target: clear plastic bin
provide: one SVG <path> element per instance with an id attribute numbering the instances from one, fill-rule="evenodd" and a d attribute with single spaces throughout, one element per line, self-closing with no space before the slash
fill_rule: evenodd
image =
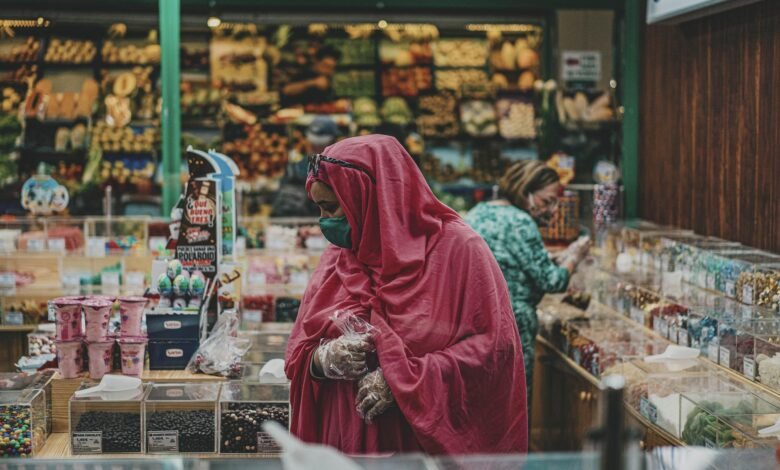
<path id="1" fill-rule="evenodd" d="M 780 264 L 771 264 L 754 266 L 754 269 L 744 271 L 739 274 L 736 281 L 735 288 L 736 299 L 744 304 L 764 306 L 771 309 L 775 312 L 780 311 Z"/>
<path id="2" fill-rule="evenodd" d="M 752 253 L 746 253 L 726 254 L 716 257 L 713 261 L 717 263 L 714 274 L 714 290 L 722 293 L 730 298 L 740 300 L 747 293 L 751 300 L 750 302 L 742 302 L 752 304 L 752 283 L 744 284 L 746 279 L 743 275 L 742 291 L 737 298 L 737 282 L 741 275 L 746 274 L 748 279 L 754 276 L 759 267 L 763 266 L 776 264 L 780 263 L 780 256 L 762 252 L 756 252 Z M 749 292 L 745 292 L 747 286 Z"/>
<path id="3" fill-rule="evenodd" d="M 16 391 L 0 391 L 0 428 L 4 428 L 4 438 L 8 438 L 7 444 L 0 448 L 0 457 L 18 458 L 23 456 L 32 457 L 43 448 L 47 438 L 46 423 L 46 401 L 43 390 L 33 389 Z"/>
<path id="4" fill-rule="evenodd" d="M 289 401 L 289 384 L 252 384 L 237 382 L 228 382 L 223 386 L 220 398 L 219 408 L 220 412 L 220 430 L 219 435 L 220 453 L 230 454 L 235 453 L 251 454 L 258 453 L 278 453 L 280 449 L 267 433 L 263 432 L 261 426 L 265 421 L 275 421 L 289 429 L 291 408 Z"/>
<path id="5" fill-rule="evenodd" d="M 217 405 L 220 389 L 220 383 L 192 383 L 190 384 L 153 384 L 148 387 L 144 401 L 144 413 L 146 440 L 146 449 L 148 453 L 216 453 L 217 415 Z"/>
<path id="6" fill-rule="evenodd" d="M 143 404 L 144 391 L 143 387 L 134 393 L 104 394 L 80 398 L 73 395 L 69 402 L 71 451 L 73 455 L 136 453 L 144 453 L 143 422 Z M 96 384 L 82 384 L 81 389 L 88 388 Z"/>

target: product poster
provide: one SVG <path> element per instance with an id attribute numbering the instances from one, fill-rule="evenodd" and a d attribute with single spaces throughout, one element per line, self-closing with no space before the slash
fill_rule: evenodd
<path id="1" fill-rule="evenodd" d="M 204 178 L 191 179 L 188 184 L 185 197 L 179 238 L 176 248 L 176 257 L 188 272 L 200 271 L 209 279 L 214 279 L 217 273 L 218 259 L 217 249 L 221 244 L 221 216 L 219 208 L 221 207 L 221 193 L 218 179 Z"/>

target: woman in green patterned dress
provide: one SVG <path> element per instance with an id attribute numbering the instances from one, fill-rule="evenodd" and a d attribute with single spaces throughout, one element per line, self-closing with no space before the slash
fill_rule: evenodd
<path id="1" fill-rule="evenodd" d="M 466 215 L 466 220 L 487 243 L 498 262 L 507 283 L 521 340 L 525 366 L 528 408 L 530 412 L 535 340 L 539 325 L 535 308 L 545 294 L 566 291 L 571 274 L 587 253 L 591 242 L 586 238 L 580 239 L 553 259 L 544 247 L 538 227 L 547 225 L 557 209 L 561 187 L 557 173 L 540 161 L 521 161 L 511 166 L 499 183 L 499 199 L 477 205 Z"/>

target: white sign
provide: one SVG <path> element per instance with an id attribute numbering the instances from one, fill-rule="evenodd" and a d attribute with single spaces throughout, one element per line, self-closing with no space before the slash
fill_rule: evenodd
<path id="1" fill-rule="evenodd" d="M 715 363 L 719 363 L 719 348 L 717 344 L 711 343 L 708 346 L 708 356 L 709 360 Z"/>
<path id="2" fill-rule="evenodd" d="M 66 244 L 65 239 L 61 238 L 52 238 L 48 240 L 48 249 L 52 251 L 59 252 L 66 252 Z"/>
<path id="3" fill-rule="evenodd" d="M 562 62 L 561 73 L 563 81 L 599 81 L 601 78 L 601 51 L 563 51 L 562 56 Z"/>
<path id="4" fill-rule="evenodd" d="M 719 363 L 725 367 L 731 368 L 730 355 L 730 350 L 725 347 L 720 347 L 719 350 Z"/>
<path id="5" fill-rule="evenodd" d="M 88 237 L 87 242 L 86 249 L 86 253 L 87 257 L 106 257 L 106 237 Z"/>
<path id="6" fill-rule="evenodd" d="M 751 380 L 755 380 L 756 376 L 755 372 L 756 366 L 754 359 L 747 357 L 743 358 L 743 373 L 745 377 Z"/>
<path id="7" fill-rule="evenodd" d="M 97 431 L 95 432 L 73 432 L 72 437 L 72 454 L 97 454 L 102 453 L 102 431 Z"/>
<path id="8" fill-rule="evenodd" d="M 120 277 L 120 273 L 116 271 L 110 271 L 101 273 L 101 281 L 102 293 L 106 295 L 119 295 Z"/>
<path id="9" fill-rule="evenodd" d="M 46 240 L 41 238 L 32 238 L 27 241 L 27 251 L 32 252 L 41 252 L 45 250 Z"/>
<path id="10" fill-rule="evenodd" d="M 647 23 L 650 24 L 663 22 L 670 24 L 680 23 L 689 20 L 702 17 L 753 3 L 760 0 L 647 0 Z"/>
<path id="11" fill-rule="evenodd" d="M 9 271 L 0 272 L 0 292 L 4 295 L 15 295 L 16 291 L 16 273 Z"/>
<path id="12" fill-rule="evenodd" d="M 176 453 L 179 451 L 178 438 L 178 431 L 147 431 L 148 445 L 148 452 L 171 452 Z"/>

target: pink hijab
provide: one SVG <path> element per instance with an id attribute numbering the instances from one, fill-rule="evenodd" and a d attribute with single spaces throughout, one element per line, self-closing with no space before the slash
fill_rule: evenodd
<path id="1" fill-rule="evenodd" d="M 330 246 L 324 253 L 308 287 L 287 350 L 286 372 L 291 381 L 292 432 L 305 441 L 330 445 L 350 454 L 423 451 L 431 454 L 514 453 L 527 451 L 527 419 L 523 357 L 505 281 L 487 245 L 450 209 L 435 198 L 415 163 L 396 139 L 381 134 L 347 139 L 325 149 L 324 155 L 347 162 L 366 170 L 375 180 L 362 171 L 322 161 L 316 179 L 332 187 L 352 229 L 352 250 Z M 360 418 L 355 408 L 356 382 L 334 380 L 314 381 L 309 374 L 310 357 L 321 341 L 341 335 L 329 317 L 338 309 L 349 309 L 376 327 L 377 358 L 397 404 L 368 426 Z M 315 179 L 309 175 L 307 190 Z"/>

